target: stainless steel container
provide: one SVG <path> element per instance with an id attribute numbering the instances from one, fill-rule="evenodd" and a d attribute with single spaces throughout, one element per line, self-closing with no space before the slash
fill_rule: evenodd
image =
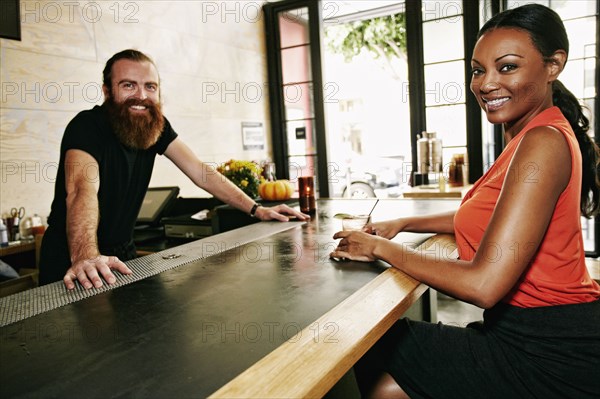
<path id="1" fill-rule="evenodd" d="M 423 174 L 441 172 L 443 168 L 442 159 L 442 140 L 436 137 L 436 132 L 422 132 L 422 137 L 418 139 L 417 143 L 418 147 L 418 173 Z"/>

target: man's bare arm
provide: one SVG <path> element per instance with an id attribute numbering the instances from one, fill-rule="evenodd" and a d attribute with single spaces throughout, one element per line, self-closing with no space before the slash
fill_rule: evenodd
<path id="1" fill-rule="evenodd" d="M 99 186 L 98 164 L 92 156 L 81 150 L 69 150 L 66 155 L 65 166 L 67 217 L 66 215 L 67 233 L 71 260 L 73 264 L 80 260 L 94 258 L 100 255 L 97 242 L 97 231 L 99 216 L 99 208 L 97 195 Z"/>
<path id="2" fill-rule="evenodd" d="M 247 195 L 224 176 L 218 172 L 215 167 L 202 162 L 181 139 L 177 138 L 166 148 L 165 155 L 199 187 L 206 190 L 216 197 L 237 208 L 245 212 L 250 212 L 254 205 L 255 201 Z M 300 220 L 308 220 L 310 217 L 284 204 L 282 204 L 272 207 L 264 207 L 260 206 L 256 211 L 255 216 L 262 220 L 271 220 L 288 221 L 291 216 L 298 218 Z"/>
<path id="3" fill-rule="evenodd" d="M 86 152 L 72 149 L 67 151 L 65 161 L 65 183 L 67 195 L 66 201 L 67 209 L 66 223 L 67 237 L 70 254 L 71 266 L 67 271 L 63 280 L 67 289 L 74 289 L 76 279 L 87 289 L 93 286 L 98 287 L 103 285 L 99 272 L 110 285 L 117 280 L 110 269 L 114 269 L 129 275 L 132 271 L 122 262 L 115 257 L 107 257 L 100 254 L 98 246 L 97 231 L 99 220 L 99 207 L 97 195 L 99 187 L 99 169 L 96 160 Z"/>

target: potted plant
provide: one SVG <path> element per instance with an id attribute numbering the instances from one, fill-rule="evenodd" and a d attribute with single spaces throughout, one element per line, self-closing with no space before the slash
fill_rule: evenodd
<path id="1" fill-rule="evenodd" d="M 258 197 L 258 191 L 261 180 L 262 169 L 256 162 L 231 159 L 216 168 L 218 171 L 230 180 L 250 197 L 254 199 Z"/>

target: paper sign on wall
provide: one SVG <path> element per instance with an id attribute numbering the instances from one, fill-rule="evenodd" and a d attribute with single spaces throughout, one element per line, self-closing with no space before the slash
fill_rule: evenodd
<path id="1" fill-rule="evenodd" d="M 242 122 L 242 134 L 243 150 L 260 150 L 264 149 L 265 143 L 265 138 L 264 133 L 263 124 L 259 122 Z"/>

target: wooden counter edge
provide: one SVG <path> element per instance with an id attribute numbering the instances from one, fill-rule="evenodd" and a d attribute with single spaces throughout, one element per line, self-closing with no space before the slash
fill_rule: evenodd
<path id="1" fill-rule="evenodd" d="M 467 186 L 448 187 L 445 189 L 440 191 L 439 188 L 423 186 L 410 187 L 405 189 L 402 194 L 403 198 L 412 199 L 427 199 L 425 198 L 434 199 L 447 198 L 458 199 L 463 198 L 466 193 L 472 188 L 472 185 L 465 185 Z"/>
<path id="2" fill-rule="evenodd" d="M 428 288 L 409 276 L 394 268 L 389 268 L 334 308 L 232 380 L 210 396 L 212 398 L 282 398 L 323 397 L 333 386 L 355 363 Z M 453 235 L 437 235 L 426 241 L 420 248 L 431 250 L 434 244 L 441 248 L 454 244 Z"/>
<path id="3" fill-rule="evenodd" d="M 593 279 L 597 282 L 600 283 L 600 260 L 591 258 L 586 258 L 586 265 L 589 273 L 592 279 Z"/>
<path id="4" fill-rule="evenodd" d="M 13 244 L 4 247 L 0 247 L 0 257 L 12 255 L 34 250 L 36 249 L 35 244 L 35 240 L 28 240 L 17 244 Z"/>

